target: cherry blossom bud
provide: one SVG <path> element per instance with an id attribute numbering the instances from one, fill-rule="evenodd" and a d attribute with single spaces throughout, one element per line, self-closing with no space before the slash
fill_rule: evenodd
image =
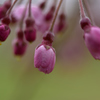
<path id="1" fill-rule="evenodd" d="M 4 17 L 2 20 L 1 20 L 3 24 L 9 25 L 11 21 L 10 20 L 9 16 Z"/>
<path id="2" fill-rule="evenodd" d="M 23 56 L 25 54 L 27 47 L 27 45 L 25 41 L 21 39 L 15 38 L 17 39 L 14 39 L 12 44 L 13 46 L 13 51 L 16 56 Z"/>
<path id="3" fill-rule="evenodd" d="M 62 31 L 67 28 L 67 26 L 66 17 L 64 13 L 61 13 L 58 20 L 55 24 L 54 29 L 54 33 L 58 33 Z"/>
<path id="4" fill-rule="evenodd" d="M 27 27 L 32 27 L 33 26 L 35 22 L 34 22 L 33 18 L 29 17 L 26 19 L 26 27 L 29 28 Z"/>
<path id="5" fill-rule="evenodd" d="M 53 15 L 56 8 L 56 7 L 57 6 L 53 5 L 48 13 L 46 14 L 45 19 L 47 21 L 51 21 L 53 19 Z"/>
<path id="6" fill-rule="evenodd" d="M 89 30 L 91 26 L 91 22 L 89 18 L 85 17 L 86 18 L 82 18 L 80 21 L 81 28 L 85 31 L 89 31 Z"/>
<path id="7" fill-rule="evenodd" d="M 6 40 L 10 33 L 10 29 L 8 25 L 2 24 L 0 24 L 0 41 L 2 42 Z"/>
<path id="8" fill-rule="evenodd" d="M 23 39 L 24 35 L 24 33 L 22 29 L 18 29 L 17 34 L 17 38 L 19 39 Z"/>
<path id="9" fill-rule="evenodd" d="M 47 74 L 51 73 L 54 68 L 55 63 L 56 59 L 55 52 L 54 50 L 51 46 L 47 45 L 43 45 L 45 44 L 41 45 L 40 46 L 36 48 L 35 52 L 34 61 L 35 68 L 36 68 L 40 69 L 38 70 L 45 73 L 46 74 Z"/>
<path id="10" fill-rule="evenodd" d="M 45 7 L 46 5 L 46 0 L 42 0 L 42 1 L 39 6 L 39 7 L 42 11 Z"/>
<path id="11" fill-rule="evenodd" d="M 91 27 L 90 30 L 90 32 L 85 32 L 84 37 L 85 43 L 90 52 L 94 58 L 100 60 L 100 28 L 96 27 Z"/>
<path id="12" fill-rule="evenodd" d="M 36 37 L 36 29 L 33 27 L 28 27 L 30 28 L 26 28 L 24 32 L 26 40 L 31 43 L 31 42 L 35 41 Z"/>
<path id="13" fill-rule="evenodd" d="M 43 39 L 42 43 L 43 41 L 43 43 L 48 45 L 52 45 L 52 43 L 54 40 L 54 35 L 55 37 L 54 33 L 48 31 L 44 34 Z"/>

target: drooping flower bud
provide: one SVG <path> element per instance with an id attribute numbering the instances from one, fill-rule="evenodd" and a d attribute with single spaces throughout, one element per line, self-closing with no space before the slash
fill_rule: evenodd
<path id="1" fill-rule="evenodd" d="M 90 32 L 85 32 L 84 37 L 85 43 L 90 52 L 94 58 L 100 60 L 100 28 L 96 27 L 91 27 L 90 30 Z"/>
<path id="2" fill-rule="evenodd" d="M 1 20 L 3 24 L 9 25 L 11 21 L 10 20 L 9 16 L 4 17 L 2 20 Z"/>
<path id="3" fill-rule="evenodd" d="M 16 56 L 23 56 L 25 54 L 27 47 L 27 46 L 26 42 L 22 39 L 15 38 L 17 39 L 14 39 L 12 44 L 13 46 L 13 51 Z"/>
<path id="4" fill-rule="evenodd" d="M 64 13 L 61 13 L 58 20 L 55 25 L 54 28 L 54 33 L 58 33 L 62 31 L 66 28 L 67 28 L 67 26 L 66 17 Z"/>
<path id="5" fill-rule="evenodd" d="M 39 7 L 42 11 L 45 7 L 46 5 L 46 0 L 42 0 L 42 1 L 39 6 Z"/>
<path id="6" fill-rule="evenodd" d="M 45 21 L 51 21 L 53 19 L 53 15 L 55 11 L 56 7 L 54 4 L 50 9 L 48 13 L 47 13 L 45 17 Z"/>
<path id="7" fill-rule="evenodd" d="M 0 24 L 0 41 L 2 42 L 6 40 L 10 33 L 10 29 L 8 25 L 2 24 Z"/>
<path id="8" fill-rule="evenodd" d="M 86 18 L 82 18 L 80 21 L 81 28 L 85 31 L 89 31 L 89 30 L 91 27 L 91 22 L 89 18 L 85 17 Z"/>
<path id="9" fill-rule="evenodd" d="M 43 42 L 42 40 L 43 44 L 50 45 L 51 47 L 53 40 L 54 42 L 54 33 L 48 31 L 44 34 L 43 38 Z"/>
<path id="10" fill-rule="evenodd" d="M 36 29 L 33 27 L 28 27 L 30 28 L 26 28 L 24 32 L 26 40 L 31 43 L 31 42 L 35 41 L 36 37 Z"/>
<path id="11" fill-rule="evenodd" d="M 51 71 L 52 73 L 52 71 L 54 68 L 56 58 L 55 53 L 55 51 L 52 46 L 52 43 L 54 39 L 54 34 L 51 32 L 46 32 L 43 37 L 43 40 L 40 46 L 39 46 L 35 49 L 34 64 L 36 69 L 37 67 L 40 71 L 46 73 L 44 74 L 49 74 Z"/>
<path id="12" fill-rule="evenodd" d="M 24 36 L 23 30 L 22 29 L 18 29 L 17 32 L 17 38 L 23 40 Z"/>
<path id="13" fill-rule="evenodd" d="M 28 17 L 25 22 L 26 22 L 26 27 L 29 28 L 27 27 L 32 27 L 35 23 L 36 22 L 32 19 L 34 18 Z"/>
<path id="14" fill-rule="evenodd" d="M 38 68 L 39 70 L 40 71 L 46 73 L 44 74 L 48 74 L 51 73 L 54 68 L 56 58 L 54 49 L 50 46 L 48 45 L 40 45 L 40 46 L 36 48 L 35 53 L 34 60 L 34 64 L 35 68 Z"/>

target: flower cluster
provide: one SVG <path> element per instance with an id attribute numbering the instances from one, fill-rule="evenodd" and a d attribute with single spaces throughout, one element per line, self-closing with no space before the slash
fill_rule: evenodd
<path id="1" fill-rule="evenodd" d="M 64 10 L 63 10 L 58 14 L 59 9 L 63 1 L 64 0 L 59 0 L 59 4 L 57 1 L 58 0 L 54 0 L 53 4 L 51 5 L 49 10 L 45 14 L 45 10 L 46 6 L 48 0 L 43 0 L 38 6 L 34 5 L 33 6 L 32 0 L 27 0 L 27 1 L 26 5 L 22 5 L 21 2 L 16 5 L 15 5 L 18 1 L 19 0 L 14 0 L 14 2 L 11 1 L 13 0 L 6 0 L 2 6 L 0 6 L 0 42 L 5 42 L 8 37 L 11 31 L 9 25 L 11 24 L 9 23 L 17 24 L 18 26 L 16 33 L 16 38 L 12 41 L 13 51 L 14 55 L 19 56 L 23 56 L 25 53 L 28 47 L 28 43 L 32 43 L 36 40 L 37 36 L 38 33 L 42 33 L 43 37 L 42 41 L 39 46 L 36 47 L 34 57 L 34 66 L 39 69 L 39 71 L 43 72 L 46 74 L 47 74 L 51 73 L 54 68 L 55 63 L 56 59 L 55 49 L 52 46 L 52 44 L 54 40 L 55 35 L 67 29 L 67 19 Z M 79 0 L 81 15 L 80 25 L 84 32 L 84 36 L 85 43 L 90 52 L 95 59 L 99 59 L 100 61 L 100 28 L 97 27 L 92 25 L 90 20 L 85 14 L 82 3 L 82 0 Z M 57 4 L 58 3 L 58 6 L 56 6 Z"/>
<path id="2" fill-rule="evenodd" d="M 81 16 L 80 25 L 84 32 L 84 36 L 83 37 L 85 41 L 85 43 L 88 49 L 92 55 L 95 59 L 100 60 L 100 28 L 96 26 L 92 25 L 90 20 L 85 14 L 83 7 L 82 0 L 79 0 L 80 8 L 81 12 Z"/>
<path id="3" fill-rule="evenodd" d="M 59 0 L 58 7 L 56 6 L 57 2 L 58 1 L 55 1 L 48 11 L 49 12 L 44 13 L 45 7 L 46 9 L 47 0 L 43 0 L 38 6 L 34 5 L 33 6 L 32 0 L 28 0 L 25 6 L 20 3 L 22 2 L 18 3 L 18 0 L 14 0 L 14 2 L 11 1 L 13 0 L 6 0 L 2 6 L 0 8 L 0 22 L 1 20 L 0 27 L 0 42 L 5 42 L 8 37 L 11 31 L 9 26 L 10 24 L 10 23 L 18 25 L 16 33 L 16 38 L 12 41 L 13 51 L 14 55 L 16 56 L 20 56 L 20 57 L 24 55 L 28 47 L 28 43 L 32 43 L 36 40 L 37 34 L 38 33 L 42 33 L 43 37 L 43 39 L 39 46 L 35 49 L 34 60 L 34 65 L 36 69 L 37 67 L 40 71 L 46 73 L 44 74 L 49 74 L 54 68 L 55 63 L 56 59 L 55 49 L 52 46 L 52 44 L 54 40 L 55 35 L 66 29 L 67 26 L 66 21 L 66 17 L 65 12 L 60 12 L 59 16 L 58 13 L 58 12 L 63 0 Z M 58 18 L 57 16 L 58 14 Z M 57 19 L 59 20 L 56 20 Z"/>

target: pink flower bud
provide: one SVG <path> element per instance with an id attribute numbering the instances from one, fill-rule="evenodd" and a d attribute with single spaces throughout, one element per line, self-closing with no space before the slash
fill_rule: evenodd
<path id="1" fill-rule="evenodd" d="M 20 39 L 16 39 L 18 38 L 14 39 L 12 44 L 13 46 L 13 51 L 16 56 L 23 56 L 25 54 L 27 47 L 26 41 L 25 43 L 24 40 Z"/>
<path id="2" fill-rule="evenodd" d="M 35 23 L 33 19 L 34 18 L 28 17 L 25 22 L 26 22 L 26 27 L 29 28 L 27 27 L 32 27 Z"/>
<path id="3" fill-rule="evenodd" d="M 0 27 L 0 41 L 2 42 L 6 40 L 10 33 L 10 29 L 9 26 L 5 25 L 6 24 L 1 24 Z"/>
<path id="4" fill-rule="evenodd" d="M 9 25 L 11 21 L 10 20 L 9 16 L 4 17 L 2 20 L 1 20 L 3 24 Z"/>
<path id="5" fill-rule="evenodd" d="M 58 20 L 55 24 L 54 29 L 54 33 L 58 33 L 66 29 L 67 27 L 66 17 L 64 13 L 63 13 L 61 14 L 60 15 Z"/>
<path id="6" fill-rule="evenodd" d="M 53 18 L 54 13 L 56 8 L 55 5 L 53 5 L 50 10 L 46 15 L 45 17 L 45 21 L 51 21 Z"/>
<path id="7" fill-rule="evenodd" d="M 36 29 L 32 27 L 28 27 L 30 28 L 26 28 L 24 32 L 26 40 L 29 42 L 31 42 L 35 41 L 36 37 Z"/>
<path id="8" fill-rule="evenodd" d="M 91 26 L 91 22 L 89 18 L 85 17 L 86 18 L 82 18 L 80 21 L 81 28 L 85 31 L 89 31 L 89 30 Z"/>
<path id="9" fill-rule="evenodd" d="M 44 34 L 43 39 L 43 41 L 42 42 L 47 45 L 52 45 L 52 43 L 54 40 L 54 35 L 55 37 L 54 33 L 48 31 Z"/>
<path id="10" fill-rule="evenodd" d="M 34 61 L 35 68 L 36 68 L 40 69 L 38 70 L 45 73 L 46 74 L 47 74 L 51 73 L 54 68 L 55 63 L 56 59 L 55 52 L 53 48 L 51 46 L 47 45 L 40 45 L 40 46 L 36 48 L 35 52 Z"/>
<path id="11" fill-rule="evenodd" d="M 46 0 L 42 0 L 39 6 L 40 9 L 43 10 L 45 8 L 47 0 L 46 2 Z"/>
<path id="12" fill-rule="evenodd" d="M 17 31 L 17 38 L 23 40 L 24 34 L 23 30 L 19 28 Z"/>
<path id="13" fill-rule="evenodd" d="M 95 59 L 99 59 L 100 61 L 100 28 L 96 27 L 91 27 L 89 32 L 85 32 L 84 37 L 85 43 L 90 52 Z"/>

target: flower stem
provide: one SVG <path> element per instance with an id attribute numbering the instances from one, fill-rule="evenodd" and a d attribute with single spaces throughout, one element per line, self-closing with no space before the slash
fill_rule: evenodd
<path id="1" fill-rule="evenodd" d="M 29 0 L 29 17 L 31 17 L 31 6 L 32 0 Z"/>
<path id="2" fill-rule="evenodd" d="M 9 10 L 7 15 L 9 16 L 10 12 L 11 14 L 12 9 L 18 0 L 15 0 Z"/>
<path id="3" fill-rule="evenodd" d="M 53 30 L 54 26 L 56 19 L 56 18 L 58 14 L 58 12 L 62 3 L 63 0 L 60 0 L 57 8 L 52 22 L 50 29 L 51 33 Z"/>
<path id="4" fill-rule="evenodd" d="M 79 2 L 80 9 L 81 17 L 82 18 L 86 17 L 85 16 L 85 14 L 84 10 L 82 0 L 78 0 Z"/>
<path id="5" fill-rule="evenodd" d="M 20 21 L 20 27 L 22 30 L 24 19 L 26 14 L 27 6 L 29 2 L 30 1 L 28 1 L 25 6 L 24 11 L 22 15 L 22 17 Z"/>
<path id="6" fill-rule="evenodd" d="M 89 6 L 89 2 L 86 0 L 84 0 L 85 5 L 90 18 L 94 26 L 95 25 L 96 25 L 94 21 L 94 18 L 91 12 L 91 10 Z"/>

